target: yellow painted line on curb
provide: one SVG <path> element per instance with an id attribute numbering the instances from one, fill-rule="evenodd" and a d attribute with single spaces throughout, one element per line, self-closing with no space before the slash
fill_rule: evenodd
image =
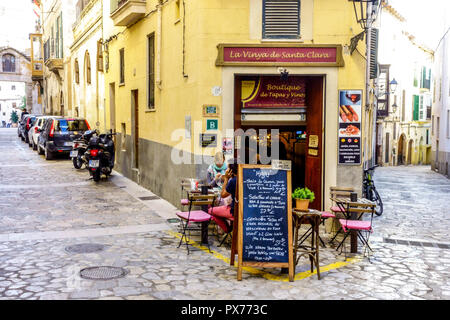
<path id="1" fill-rule="evenodd" d="M 258 275 L 269 280 L 276 281 L 289 282 L 288 275 L 276 275 L 257 269 L 250 267 L 243 267 L 243 270 L 249 273 L 254 275 Z M 221 260 L 230 265 L 230 258 L 226 257 L 214 250 L 209 251 L 208 247 L 202 245 L 186 237 L 188 244 L 194 247 L 214 256 L 214 258 Z M 350 264 L 358 262 L 362 260 L 360 257 L 353 257 L 355 258 L 350 258 L 345 261 L 339 261 L 325 266 L 321 266 L 320 269 L 321 272 L 325 272 L 336 269 L 344 267 Z M 307 271 L 295 274 L 294 280 L 301 280 L 315 275 L 318 273 L 315 271 L 313 272 Z M 181 240 L 182 234 L 172 231 L 165 231 L 170 235 Z M 237 267 L 237 263 L 236 261 L 234 267 Z M 183 243 L 187 243 L 184 240 Z"/>

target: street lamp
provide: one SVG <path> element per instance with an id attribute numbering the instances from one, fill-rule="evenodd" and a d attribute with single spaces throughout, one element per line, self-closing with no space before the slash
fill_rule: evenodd
<path id="1" fill-rule="evenodd" d="M 396 114 L 398 107 L 396 103 L 394 101 L 394 105 L 393 103 L 392 108 L 393 114 Z"/>
<path id="2" fill-rule="evenodd" d="M 373 16 L 377 14 L 379 0 L 348 0 L 353 2 L 356 20 L 365 31 L 369 28 L 374 19 Z M 369 6 L 370 3 L 373 6 Z"/>
<path id="3" fill-rule="evenodd" d="M 394 77 L 393 80 L 389 83 L 390 87 L 390 93 L 393 94 L 394 94 L 397 88 L 398 83 L 395 79 Z"/>

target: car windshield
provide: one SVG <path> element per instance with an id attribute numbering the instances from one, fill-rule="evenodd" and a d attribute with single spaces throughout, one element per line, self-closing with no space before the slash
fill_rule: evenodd
<path id="1" fill-rule="evenodd" d="M 85 120 L 71 120 L 61 119 L 63 120 L 58 120 L 56 126 L 55 130 L 58 131 L 64 132 L 73 131 L 85 131 L 89 129 Z"/>

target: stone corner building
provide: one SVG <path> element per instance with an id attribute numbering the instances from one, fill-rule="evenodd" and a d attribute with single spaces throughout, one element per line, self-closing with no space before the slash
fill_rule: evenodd
<path id="1" fill-rule="evenodd" d="M 24 96 L 26 99 L 26 110 L 29 112 L 38 113 L 42 113 L 40 100 L 39 87 L 35 87 L 32 80 L 31 64 L 31 60 L 29 55 L 14 48 L 8 46 L 6 47 L 0 47 L 0 87 L 3 92 L 0 92 L 0 98 L 2 94 L 6 94 L 6 89 L 11 90 L 9 96 L 15 99 L 11 99 L 5 97 L 1 98 L 5 101 L 0 102 L 3 106 L 1 113 L 2 120 L 9 121 L 11 112 L 13 108 L 19 108 L 22 103 Z M 9 107 L 10 103 L 15 103 L 14 107 L 10 106 L 8 109 L 9 116 L 5 111 L 8 104 Z M 23 92 L 19 92 L 20 88 L 24 88 Z M 15 100 L 19 96 L 20 103 Z M 8 102 L 6 100 L 12 100 Z M 11 102 L 13 100 L 16 102 Z"/>
<path id="2" fill-rule="evenodd" d="M 194 159 L 203 158 L 208 159 L 226 143 L 232 143 L 234 137 L 225 135 L 238 129 L 279 129 L 282 142 L 282 158 L 293 162 L 293 187 L 306 185 L 317 193 L 312 208 L 330 207 L 329 186 L 352 186 L 361 193 L 363 163 L 373 163 L 374 109 L 370 93 L 366 95 L 365 78 L 366 63 L 364 56 L 366 49 L 364 41 L 358 43 L 358 52 L 350 52 L 348 45 L 353 37 L 362 31 L 355 18 L 353 4 L 346 0 L 287 0 L 282 2 L 266 0 L 237 0 L 219 1 L 207 0 L 185 1 L 180 0 L 166 1 L 152 0 L 142 1 L 112 0 L 103 2 L 103 29 L 106 127 L 117 132 L 116 169 L 174 204 L 179 206 L 181 177 L 205 179 L 207 162 L 195 163 Z M 338 148 L 348 140 L 340 136 L 340 89 L 344 92 L 357 92 L 361 102 L 361 110 L 358 118 L 361 134 L 353 142 L 359 145 L 359 158 L 352 165 L 340 164 Z M 285 69 L 288 74 L 287 79 L 304 90 L 300 104 L 281 104 L 275 100 L 265 110 L 255 106 L 246 110 L 249 101 L 256 99 L 252 92 L 261 83 L 269 83 L 275 88 L 282 88 L 280 75 Z M 175 164 L 173 157 L 184 153 L 189 163 Z M 202 138 L 216 138 L 212 145 Z"/>

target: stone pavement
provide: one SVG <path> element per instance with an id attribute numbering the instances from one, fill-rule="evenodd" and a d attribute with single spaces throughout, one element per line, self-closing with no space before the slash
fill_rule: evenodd
<path id="1" fill-rule="evenodd" d="M 236 268 L 229 266 L 229 247 L 219 247 L 216 236 L 210 236 L 212 253 L 196 242 L 189 256 L 184 247 L 178 248 L 179 238 L 176 224 L 168 223 L 166 219 L 175 217 L 175 208 L 163 200 L 143 200 L 139 198 L 154 195 L 115 172 L 109 181 L 93 182 L 86 171 L 77 171 L 67 159 L 46 161 L 18 139 L 15 129 L 0 129 L 0 299 L 227 299 L 248 300 L 273 299 L 448 299 L 450 295 L 450 248 L 448 209 L 444 208 L 449 199 L 450 180 L 423 167 L 378 168 L 375 177 L 376 184 L 385 203 L 385 211 L 382 216 L 374 219 L 375 230 L 371 242 L 374 252 L 370 262 L 357 256 L 347 259 L 330 247 L 321 250 L 321 280 L 309 272 L 309 261 L 304 258 L 296 268 L 296 282 L 290 283 L 279 269 L 263 269 L 245 268 L 242 282 L 236 281 Z M 126 269 L 124 277 L 112 280 L 89 280 L 79 277 L 82 269 L 96 266 L 111 266 Z M 89 253 L 73 253 L 69 247 L 80 244 L 103 244 L 100 251 Z M 330 235 L 324 233 L 323 238 L 327 239 Z"/>

